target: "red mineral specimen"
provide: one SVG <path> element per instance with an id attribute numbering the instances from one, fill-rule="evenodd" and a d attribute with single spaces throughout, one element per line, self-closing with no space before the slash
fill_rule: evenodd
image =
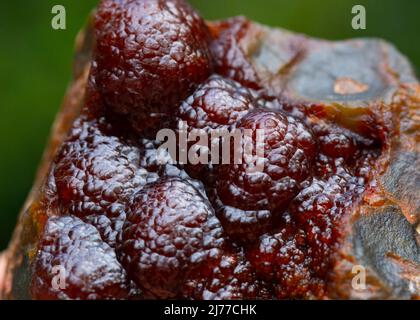
<path id="1" fill-rule="evenodd" d="M 5 285 L 0 294 L 7 298 L 62 299 L 258 299 L 419 298 L 419 290 L 410 282 L 420 275 L 419 223 L 420 193 L 420 87 L 406 60 L 390 45 L 378 40 L 353 40 L 334 43 L 309 38 L 279 29 L 270 29 L 241 17 L 218 22 L 206 22 L 183 0 L 102 0 L 88 30 L 80 38 L 75 78 L 53 132 L 53 138 L 7 255 L 7 271 Z M 201 130 L 208 135 L 207 155 L 214 142 L 227 144 L 227 150 L 235 154 L 237 145 L 231 136 L 211 138 L 212 133 L 235 130 L 241 133 L 241 143 L 256 147 L 237 163 L 232 156 L 226 164 L 220 156 L 205 163 L 179 163 L 160 147 L 162 143 L 154 134 L 161 129 L 171 129 L 178 143 L 183 129 L 188 133 Z M 367 290 L 361 293 L 352 287 L 353 265 L 362 265 L 367 271 Z M 56 266 L 65 270 L 65 287 L 54 286 Z M 197 141 L 188 141 L 188 148 Z"/>

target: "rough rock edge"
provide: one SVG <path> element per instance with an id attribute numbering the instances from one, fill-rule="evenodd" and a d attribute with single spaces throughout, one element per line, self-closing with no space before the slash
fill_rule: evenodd
<path id="1" fill-rule="evenodd" d="M 37 226 L 33 225 L 33 216 L 37 214 L 34 204 L 38 202 L 40 191 L 45 181 L 54 157 L 58 149 L 66 137 L 74 121 L 79 114 L 83 104 L 90 66 L 93 38 L 92 13 L 89 19 L 89 23 L 85 29 L 81 30 L 77 36 L 75 46 L 75 56 L 73 70 L 73 79 L 70 84 L 65 95 L 61 108 L 57 115 L 52 128 L 49 141 L 42 157 L 41 163 L 38 169 L 34 183 L 20 213 L 17 226 L 15 230 L 8 248 L 4 253 L 4 257 L 6 261 L 6 270 L 3 285 L 0 289 L 0 299 L 28 298 L 23 294 L 13 294 L 14 274 L 19 273 L 19 269 L 24 267 L 27 262 L 27 252 L 33 252 L 34 246 L 38 240 L 33 236 L 37 234 Z M 30 234 L 24 234 L 23 231 L 26 227 L 25 233 L 29 231 Z"/>

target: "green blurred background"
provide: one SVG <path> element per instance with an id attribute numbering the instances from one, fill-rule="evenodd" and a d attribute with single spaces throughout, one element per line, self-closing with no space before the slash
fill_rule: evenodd
<path id="1" fill-rule="evenodd" d="M 70 78 L 74 38 L 86 20 L 87 16 L 98 0 L 16 0 L 2 2 L 0 12 L 0 145 L 2 152 L 0 159 L 0 250 L 6 246 L 16 221 L 17 215 L 31 186 L 52 123 Z M 218 19 L 234 15 L 245 15 L 255 20 L 274 26 L 279 26 L 311 35 L 331 39 L 371 36 L 384 38 L 396 44 L 399 49 L 409 57 L 415 66 L 420 67 L 420 1 L 415 0 L 234 0 L 190 0 L 207 19 Z M 367 12 L 367 31 L 356 31 L 351 28 L 351 8 L 357 4 L 365 5 Z M 63 31 L 56 31 L 51 28 L 51 8 L 57 4 L 64 5 L 67 11 L 67 29 Z"/>

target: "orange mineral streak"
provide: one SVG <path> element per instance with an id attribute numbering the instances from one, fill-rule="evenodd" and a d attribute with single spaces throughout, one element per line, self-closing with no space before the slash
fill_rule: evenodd
<path id="1" fill-rule="evenodd" d="M 345 77 L 341 78 L 339 78 L 335 81 L 334 86 L 334 92 L 343 95 L 355 94 L 360 93 L 366 92 L 369 88 L 369 86 L 368 85 L 357 81 L 351 78 Z"/>

